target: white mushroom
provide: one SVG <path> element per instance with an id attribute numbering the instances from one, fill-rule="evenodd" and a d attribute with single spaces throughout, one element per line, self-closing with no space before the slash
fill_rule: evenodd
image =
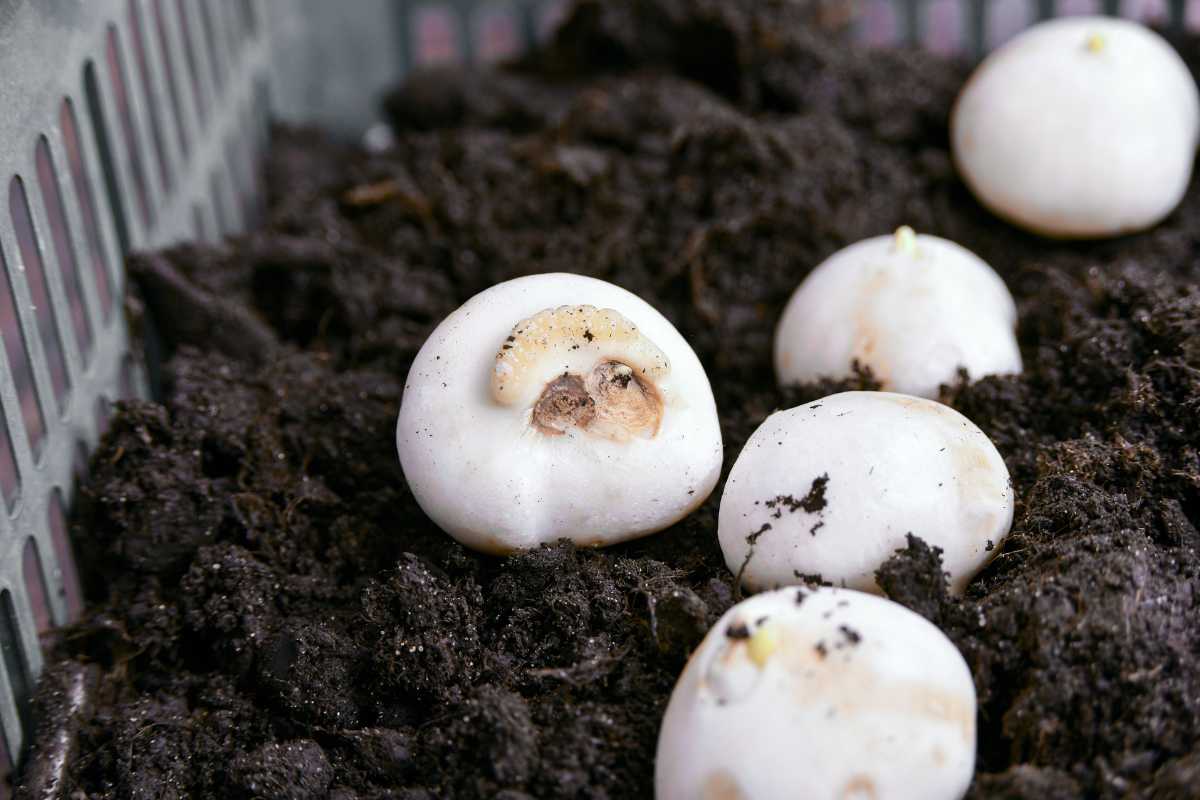
<path id="1" fill-rule="evenodd" d="M 980 201 L 1000 216 L 1041 235 L 1074 238 L 1106 237 L 1141 230 L 1158 223 L 1179 203 L 1189 182 L 1200 128 L 1200 96 L 1188 68 L 1174 49 L 1157 34 L 1134 22 L 1108 17 L 1069 17 L 1036 24 L 988 56 L 964 87 L 951 116 L 951 139 L 958 170 Z"/>
<path id="2" fill-rule="evenodd" d="M 905 545 L 908 532 L 943 550 L 943 564 L 953 590 L 961 592 L 974 574 L 985 565 L 1009 531 L 1013 516 L 1013 494 L 1006 465 L 990 439 L 961 413 L 932 400 L 882 392 L 846 392 L 770 415 L 750 437 L 729 473 L 720 504 L 718 534 L 727 565 L 752 590 L 794 584 L 800 576 L 819 574 L 825 581 L 867 591 L 877 591 L 874 573 L 889 556 Z"/>
<path id="3" fill-rule="evenodd" d="M 508 553 L 564 537 L 583 545 L 609 544 L 659 531 L 689 514 L 709 496 L 720 473 L 722 445 L 714 399 L 704 369 L 686 341 L 660 313 L 632 293 L 600 280 L 568 274 L 544 274 L 507 281 L 478 294 L 446 318 L 423 345 L 410 370 L 397 425 L 397 446 L 405 477 L 418 503 L 433 521 L 465 545 L 485 552 Z"/>
<path id="4" fill-rule="evenodd" d="M 717 622 L 689 661 L 670 698 L 658 739 L 655 782 L 657 800 L 767 800 L 791 798 L 953 800 L 962 797 L 972 780 L 976 739 L 976 695 L 970 671 L 954 645 L 930 622 L 890 600 L 849 590 L 790 588 L 758 595 L 736 605 Z"/>
<path id="5" fill-rule="evenodd" d="M 790 298 L 775 333 L 775 362 L 779 382 L 789 384 L 851 375 L 854 362 L 870 368 L 885 390 L 936 398 L 941 384 L 953 382 L 962 367 L 972 379 L 992 374 L 1020 373 L 1022 364 L 1015 336 L 1016 306 L 1003 281 L 984 261 L 956 243 L 901 227 L 893 236 L 882 236 L 860 241 L 832 255 L 809 274 Z"/>

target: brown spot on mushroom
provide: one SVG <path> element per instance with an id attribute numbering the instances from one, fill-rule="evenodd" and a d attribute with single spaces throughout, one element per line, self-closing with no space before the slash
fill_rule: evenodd
<path id="1" fill-rule="evenodd" d="M 952 485 L 960 507 L 972 522 L 969 530 L 963 531 L 963 538 L 979 547 L 991 540 L 993 550 L 996 542 L 990 537 L 1007 535 L 1001 521 L 1011 510 L 1012 495 L 1004 465 L 985 434 L 954 410 L 939 403 L 921 398 L 879 393 L 876 400 L 895 404 L 922 418 L 941 422 L 943 432 L 940 437 L 946 445 L 938 450 L 950 460 L 954 481 Z M 972 574 L 951 575 L 951 590 L 956 593 L 963 592 Z M 1005 502 L 997 503 L 997 497 L 1003 497 Z"/>
<path id="2" fill-rule="evenodd" d="M 887 338 L 886 331 L 880 329 L 878 320 L 892 290 L 895 276 L 887 268 L 880 268 L 867 273 L 858 291 L 859 302 L 855 306 L 852 322 L 854 330 L 851 349 L 851 364 L 857 362 L 871 369 L 885 391 L 891 388 L 891 364 L 877 358 L 879 344 Z"/>
<path id="3" fill-rule="evenodd" d="M 870 334 L 864 334 L 857 348 L 858 358 L 865 363 L 869 363 L 875 352 L 877 344 L 875 336 Z"/>
<path id="4" fill-rule="evenodd" d="M 531 422 L 536 429 L 548 435 L 560 435 L 573 427 L 615 441 L 623 441 L 631 437 L 653 438 L 661 423 L 663 403 L 654 386 L 636 374 L 632 368 L 620 362 L 607 360 L 599 363 L 585 378 L 569 373 L 564 373 L 548 383 L 534 405 Z"/>
<path id="5" fill-rule="evenodd" d="M 629 365 L 616 361 L 603 361 L 589 374 L 585 385 L 590 396 L 594 398 L 596 413 L 594 433 L 619 440 L 634 436 L 651 439 L 657 432 L 662 418 L 662 401 L 654 386 L 640 377 Z"/>
<path id="6" fill-rule="evenodd" d="M 745 796 L 736 780 L 725 769 L 709 774 L 702 786 L 700 796 L 701 800 L 744 800 Z"/>
<path id="7" fill-rule="evenodd" d="M 865 775 L 860 774 L 851 778 L 847 783 L 839 796 L 840 800 L 877 800 L 877 791 L 873 780 Z"/>
<path id="8" fill-rule="evenodd" d="M 595 402 L 587 391 L 582 380 L 576 375 L 565 374 L 548 383 L 534 406 L 532 420 L 534 427 L 545 434 L 554 435 L 561 435 L 569 428 L 574 427 L 587 428 L 596 416 Z"/>
<path id="9" fill-rule="evenodd" d="M 827 658 L 831 655 L 829 646 L 822 639 L 814 647 L 795 650 L 796 664 L 801 668 L 818 667 L 812 679 L 796 685 L 796 702 L 803 706 L 814 704 L 835 705 L 842 714 L 874 713 L 885 712 L 906 717 L 921 718 L 950 725 L 959 733 L 965 742 L 973 742 L 975 738 L 975 704 L 964 694 L 944 689 L 931 683 L 916 681 L 883 681 L 866 663 Z"/>
<path id="10" fill-rule="evenodd" d="M 517 550 L 510 544 L 504 542 L 493 536 L 489 536 L 478 545 L 477 549 L 484 553 L 491 555 L 504 556 L 511 555 Z"/>

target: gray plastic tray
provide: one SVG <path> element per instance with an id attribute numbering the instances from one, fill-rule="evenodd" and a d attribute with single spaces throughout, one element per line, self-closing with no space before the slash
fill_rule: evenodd
<path id="1" fill-rule="evenodd" d="M 27 746 L 30 695 L 43 665 L 39 636 L 83 612 L 65 523 L 73 494 L 116 398 L 147 394 L 144 372 L 131 354 L 121 301 L 125 279 L 121 263 L 130 251 L 185 240 L 214 240 L 253 225 L 262 201 L 259 169 L 269 117 L 316 124 L 357 137 L 377 123 L 379 93 L 414 66 L 446 61 L 492 62 L 514 54 L 550 29 L 566 7 L 566 0 L 352 0 L 0 0 L 0 773 L 6 772 Z M 818 0 L 850 19 L 857 38 L 873 44 L 904 42 L 942 51 L 979 54 L 1039 18 L 1060 13 L 1118 13 L 1171 26 L 1200 23 L 1200 0 Z"/>

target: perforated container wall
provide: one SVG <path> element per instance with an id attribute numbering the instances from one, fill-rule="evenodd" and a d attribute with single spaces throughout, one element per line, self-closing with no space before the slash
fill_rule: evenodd
<path id="1" fill-rule="evenodd" d="M 1165 28 L 1200 27 L 1200 3 L 1195 0 L 850 0 L 857 19 L 856 36 L 866 43 L 879 45 L 899 43 L 915 45 L 937 52 L 977 56 L 997 46 L 1037 20 L 1057 16 L 1103 14 L 1118 15 Z"/>
<path id="2" fill-rule="evenodd" d="M 265 144 L 269 63 L 261 0 L 0 0 L 0 654 L 0 760 L 6 765 L 25 748 L 31 690 L 42 666 L 39 635 L 80 615 L 82 603 L 67 534 L 66 514 L 89 453 L 107 423 L 112 400 L 146 393 L 144 375 L 131 355 L 123 310 L 124 256 L 132 249 L 158 246 L 184 239 L 211 239 L 253 223 L 260 195 L 255 165 Z"/>
<path id="3" fill-rule="evenodd" d="M 275 114 L 289 120 L 311 122 L 348 135 L 359 135 L 377 119 L 379 93 L 411 67 L 454 61 L 485 63 L 504 58 L 550 32 L 570 4 L 563 0 L 354 0 L 352 14 L 345 13 L 343 4 L 325 0 L 267 0 L 281 12 L 272 16 L 273 59 L 278 77 L 272 84 Z M 828 19 L 848 21 L 852 36 L 869 45 L 910 44 L 938 52 L 978 56 L 1041 18 L 1077 14 L 1116 14 L 1164 27 L 1200 26 L 1200 0 L 797 0 L 823 4 Z"/>
<path id="4" fill-rule="evenodd" d="M 377 124 L 379 94 L 412 67 L 451 61 L 493 62 L 514 54 L 551 29 L 567 5 L 561 0 L 0 0 L 0 773 L 8 771 L 27 745 L 31 693 L 43 664 L 39 637 L 83 612 L 67 531 L 67 513 L 90 452 L 106 426 L 113 399 L 147 394 L 146 378 L 131 351 L 123 312 L 124 258 L 130 251 L 185 240 L 213 241 L 256 224 L 263 196 L 259 170 L 269 116 L 315 124 L 355 137 Z M 1042 16 L 1112 12 L 1173 27 L 1200 24 L 1200 0 L 820 0 L 849 20 L 853 35 L 869 44 L 910 43 L 940 51 L 979 54 Z"/>

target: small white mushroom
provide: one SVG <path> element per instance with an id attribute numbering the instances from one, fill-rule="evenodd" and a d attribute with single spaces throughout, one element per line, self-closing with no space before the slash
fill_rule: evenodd
<path id="1" fill-rule="evenodd" d="M 419 505 L 434 522 L 465 545 L 485 552 L 508 553 L 565 537 L 583 545 L 610 544 L 658 531 L 685 517 L 707 498 L 719 477 L 722 445 L 714 398 L 705 373 L 694 352 L 668 320 L 635 294 L 603 281 L 570 274 L 544 274 L 507 281 L 478 294 L 446 318 L 423 345 L 410 370 L 397 425 L 397 447 L 405 477 Z"/>
<path id="2" fill-rule="evenodd" d="M 961 593 L 972 576 L 988 562 L 1012 525 L 1013 494 L 1006 465 L 990 439 L 962 414 L 933 400 L 882 392 L 845 392 L 770 415 L 750 437 L 731 470 L 720 502 L 718 536 L 728 566 L 752 590 L 795 584 L 799 576 L 819 574 L 826 581 L 865 591 L 878 591 L 873 573 L 913 534 L 943 550 L 943 564 L 953 590 Z"/>
<path id="3" fill-rule="evenodd" d="M 851 375 L 854 362 L 869 367 L 884 389 L 936 399 L 941 384 L 954 382 L 960 367 L 972 378 L 1021 372 L 1022 362 L 1015 336 L 1016 306 L 1002 279 L 980 258 L 953 242 L 930 235 L 916 235 L 911 228 L 902 227 L 893 234 L 860 241 L 832 255 L 810 273 L 790 297 L 775 334 L 775 365 L 782 385 Z"/>
<path id="4" fill-rule="evenodd" d="M 962 90 L 951 116 L 952 149 L 961 175 L 980 201 L 1001 217 L 1042 235 L 1070 238 L 1105 237 L 1142 230 L 1159 222 L 1179 203 L 1189 182 L 1200 128 L 1200 96 L 1188 68 L 1173 48 L 1157 34 L 1134 22 L 1108 17 L 1070 17 L 1044 22 L 1026 30 L 986 58 Z"/>
<path id="5" fill-rule="evenodd" d="M 690 659 L 671 696 L 658 738 L 655 783 L 657 800 L 782 800 L 796 797 L 865 800 L 956 800 L 964 795 L 972 779 L 976 745 L 976 694 L 970 671 L 954 645 L 930 622 L 890 600 L 849 590 L 789 588 L 757 595 L 734 606 L 718 621 Z"/>

